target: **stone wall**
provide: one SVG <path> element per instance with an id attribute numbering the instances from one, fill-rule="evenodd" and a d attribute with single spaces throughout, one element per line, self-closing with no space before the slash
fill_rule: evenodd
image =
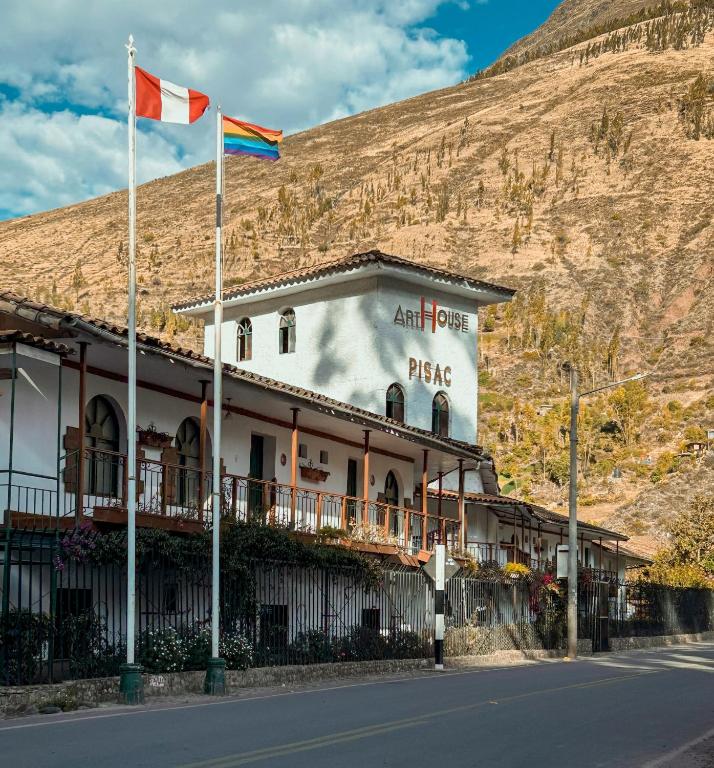
<path id="1" fill-rule="evenodd" d="M 466 626 L 447 629 L 445 635 L 445 653 L 447 657 L 478 655 L 487 655 L 502 651 L 519 651 L 546 650 L 549 646 L 564 647 L 565 641 L 553 643 L 549 642 L 544 643 L 535 626 L 529 623 L 522 624 L 510 624 L 491 627 L 475 626 Z"/>
<path id="2" fill-rule="evenodd" d="M 253 668 L 243 671 L 226 671 L 226 683 L 229 691 L 243 688 L 301 684 L 332 679 L 340 679 L 369 675 L 377 675 L 428 669 L 434 665 L 431 659 L 402 660 L 390 660 Z M 70 710 L 118 700 L 119 677 L 84 679 L 52 684 L 0 688 L 0 717 L 34 712 L 47 707 Z M 202 670 L 176 673 L 148 674 L 143 675 L 145 697 L 173 696 L 202 693 L 205 674 Z"/>
<path id="3" fill-rule="evenodd" d="M 704 633 L 667 635 L 662 636 L 614 638 L 609 638 L 610 650 L 614 652 L 619 651 L 660 647 L 692 642 L 709 642 L 714 641 L 714 631 L 702 632 Z"/>

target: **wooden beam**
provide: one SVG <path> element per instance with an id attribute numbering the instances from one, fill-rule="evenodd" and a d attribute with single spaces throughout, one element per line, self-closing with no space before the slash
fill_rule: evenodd
<path id="1" fill-rule="evenodd" d="M 463 460 L 459 459 L 459 465 L 458 492 L 459 496 L 458 503 L 458 511 L 460 528 L 459 531 L 459 548 L 462 552 L 466 552 L 467 534 L 467 524 L 465 510 L 465 490 Z"/>
<path id="2" fill-rule="evenodd" d="M 198 504 L 199 520 L 203 522 L 203 509 L 206 463 L 207 427 L 208 401 L 207 396 L 209 380 L 201 380 L 201 395 L 200 418 L 199 445 L 199 483 Z"/>
<path id="3" fill-rule="evenodd" d="M 368 511 L 370 476 L 370 430 L 364 430 L 363 459 L 363 500 L 362 521 L 365 526 L 368 522 Z"/>
<path id="4" fill-rule="evenodd" d="M 442 503 L 443 495 L 442 497 L 443 487 L 443 472 L 440 471 L 438 474 L 438 498 L 437 513 L 439 517 L 442 517 Z"/>
<path id="5" fill-rule="evenodd" d="M 296 518 L 297 478 L 298 455 L 299 443 L 298 420 L 299 408 L 292 408 L 291 444 L 291 527 L 295 527 Z"/>
<path id="6" fill-rule="evenodd" d="M 85 467 L 85 445 L 86 433 L 85 418 L 86 396 L 87 352 L 88 342 L 80 342 L 79 384 L 78 405 L 78 418 L 79 440 L 77 485 L 75 519 L 79 525 L 83 518 L 83 506 Z"/>
<path id="7" fill-rule="evenodd" d="M 421 493 L 422 528 L 422 550 L 427 550 L 428 524 L 427 526 L 428 506 L 428 458 L 429 450 L 423 449 L 423 465 L 422 470 Z"/>
<path id="8" fill-rule="evenodd" d="M 202 399 L 198 396 L 182 392 L 169 387 L 142 380 L 137 380 L 137 387 L 186 401 L 198 404 L 202 404 Z M 291 422 L 265 415 L 255 411 L 231 405 L 224 405 L 223 409 L 229 412 L 286 429 L 291 429 Z M 363 448 L 361 443 L 319 430 L 303 426 L 301 429 L 302 433 L 354 448 Z M 126 383 L 128 378 L 124 375 L 88 365 L 86 373 L 110 380 Z M 370 452 L 409 463 L 416 463 L 414 458 L 376 447 L 372 447 Z M 79 370 L 79 364 L 72 360 L 62 360 L 62 366 L 75 370 Z M 212 400 L 208 400 L 209 407 L 213 406 Z"/>

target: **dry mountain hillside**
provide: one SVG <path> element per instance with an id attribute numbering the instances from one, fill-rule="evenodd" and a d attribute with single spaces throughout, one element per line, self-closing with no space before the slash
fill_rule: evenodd
<path id="1" fill-rule="evenodd" d="M 445 266 L 520 289 L 515 303 L 483 315 L 480 440 L 497 455 L 505 491 L 553 505 L 563 503 L 567 462 L 564 360 L 576 361 L 589 385 L 638 370 L 654 371 L 649 381 L 593 399 L 583 413 L 581 509 L 589 519 L 617 521 L 619 508 L 628 505 L 623 521 L 634 535 L 659 535 L 662 515 L 651 516 L 651 493 L 684 475 L 698 488 L 693 445 L 714 422 L 714 0 L 699 0 L 643 10 L 636 0 L 566 0 L 542 28 L 514 47 L 494 68 L 463 84 L 324 125 L 285 139 L 283 160 L 273 166 L 241 158 L 226 159 L 225 267 L 229 284 L 375 247 L 436 266 Z M 125 312 L 126 192 L 120 192 L 74 206 L 0 224 L 0 251 L 4 266 L 2 286 L 46 301 L 122 320 Z M 170 303 L 211 289 L 214 167 L 206 165 L 142 186 L 138 193 L 140 325 L 157 334 L 195 339 L 197 330 L 169 312 Z M 645 489 L 650 494 L 641 514 L 631 505 Z"/>

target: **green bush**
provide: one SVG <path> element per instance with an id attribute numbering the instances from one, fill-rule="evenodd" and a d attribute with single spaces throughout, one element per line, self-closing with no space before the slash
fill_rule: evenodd
<path id="1" fill-rule="evenodd" d="M 28 684 L 36 678 L 41 669 L 42 663 L 43 648 L 49 639 L 51 630 L 49 616 L 25 610 L 11 610 L 0 627 L 0 679 L 4 685 Z"/>
<path id="2" fill-rule="evenodd" d="M 109 676 L 118 674 L 120 665 L 125 661 L 126 650 L 122 643 L 116 645 L 109 641 L 106 625 L 91 611 L 76 615 L 68 615 L 61 622 L 55 648 L 55 656 L 68 660 L 71 676 L 78 678 Z"/>
<path id="3" fill-rule="evenodd" d="M 389 645 L 390 657 L 396 659 L 405 659 L 424 658 L 430 654 L 430 646 L 428 642 L 416 632 L 404 630 L 399 630 L 389 637 Z"/>
<path id="4" fill-rule="evenodd" d="M 334 639 L 324 632 L 319 630 L 310 630 L 306 632 L 300 632 L 288 648 L 288 654 L 291 663 L 298 664 L 325 663 L 336 661 L 338 654 Z"/>
<path id="5" fill-rule="evenodd" d="M 219 645 L 220 656 L 225 660 L 227 668 L 231 670 L 244 670 L 254 665 L 254 652 L 252 644 L 248 638 L 241 634 L 236 632 L 226 632 L 221 634 Z"/>
<path id="6" fill-rule="evenodd" d="M 155 673 L 168 672 L 181 672 L 185 667 L 188 656 L 185 639 L 172 626 L 160 630 L 150 629 L 145 632 L 141 640 L 141 649 L 139 661 L 146 671 Z"/>

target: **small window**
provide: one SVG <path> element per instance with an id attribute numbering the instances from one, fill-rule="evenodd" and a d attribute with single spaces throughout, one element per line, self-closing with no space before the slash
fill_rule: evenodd
<path id="1" fill-rule="evenodd" d="M 320 450 L 320 463 L 325 465 L 329 463 L 328 460 L 328 451 L 324 450 Z"/>
<path id="2" fill-rule="evenodd" d="M 296 327 L 295 312 L 291 309 L 287 309 L 281 314 L 279 326 L 279 354 L 295 353 Z"/>
<path id="3" fill-rule="evenodd" d="M 238 322 L 237 339 L 237 357 L 238 361 L 247 361 L 252 359 L 252 324 L 249 318 L 244 318 Z"/>
<path id="4" fill-rule="evenodd" d="M 386 402 L 386 416 L 396 421 L 403 423 L 405 419 L 405 398 L 403 388 L 398 383 L 394 383 L 387 389 Z"/>
<path id="5" fill-rule="evenodd" d="M 306 444 L 302 443 L 298 445 L 298 454 L 299 458 L 303 459 L 307 459 L 308 457 L 308 449 Z"/>
<path id="6" fill-rule="evenodd" d="M 432 407 L 432 432 L 442 437 L 448 437 L 449 433 L 449 404 L 447 396 L 443 392 L 439 392 L 434 396 Z"/>

